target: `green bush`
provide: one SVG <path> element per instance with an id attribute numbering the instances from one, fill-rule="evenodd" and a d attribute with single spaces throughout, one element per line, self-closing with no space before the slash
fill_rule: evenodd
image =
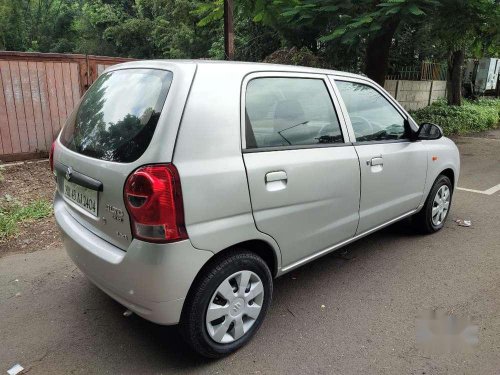
<path id="1" fill-rule="evenodd" d="M 440 125 L 446 135 L 460 134 L 459 135 L 470 133 L 483 131 L 497 126 L 500 121 L 500 99 L 481 99 L 477 101 L 464 101 L 463 106 L 448 106 L 445 101 L 438 101 L 429 106 L 422 109 L 410 112 L 412 116 L 418 123 L 429 122 Z"/>

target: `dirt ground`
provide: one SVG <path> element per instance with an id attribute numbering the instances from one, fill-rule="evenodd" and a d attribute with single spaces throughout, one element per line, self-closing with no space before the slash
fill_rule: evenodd
<path id="1" fill-rule="evenodd" d="M 48 165 L 48 160 L 39 160 L 30 162 L 6 164 L 0 165 L 1 170 L 4 180 L 0 184 L 0 198 L 9 195 L 16 199 L 22 204 L 27 204 L 34 201 L 42 199 L 52 202 L 55 186 L 55 182 Z M 0 257 L 13 253 L 27 253 L 48 248 L 60 247 L 62 245 L 58 231 L 52 215 L 46 218 L 38 220 L 25 222 L 19 225 L 19 231 L 16 236 L 5 241 L 0 241 Z"/>

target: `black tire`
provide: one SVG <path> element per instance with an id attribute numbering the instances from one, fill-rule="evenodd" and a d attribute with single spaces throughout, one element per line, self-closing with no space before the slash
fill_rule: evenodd
<path id="1" fill-rule="evenodd" d="M 234 250 L 212 261 L 205 268 L 195 281 L 191 289 L 184 306 L 180 324 L 181 333 L 184 339 L 191 348 L 202 356 L 210 358 L 219 358 L 227 355 L 237 350 L 247 344 L 262 324 L 272 299 L 273 281 L 269 268 L 263 259 L 254 253 L 244 250 Z M 221 283 L 236 272 L 246 270 L 257 274 L 261 281 L 264 291 L 264 296 L 260 313 L 250 329 L 240 338 L 230 343 L 224 344 L 218 343 L 211 338 L 207 330 L 206 317 L 207 310 L 212 297 Z"/>
<path id="2" fill-rule="evenodd" d="M 436 232 L 442 229 L 450 211 L 452 202 L 453 192 L 453 186 L 450 180 L 447 176 L 443 175 L 439 175 L 431 189 L 429 193 L 425 203 L 422 209 L 418 213 L 414 215 L 412 219 L 414 224 L 415 229 L 420 232 L 426 234 L 431 234 Z M 443 185 L 448 186 L 450 192 L 449 207 L 445 217 L 439 225 L 434 225 L 432 218 L 432 211 L 434 199 L 438 191 Z"/>

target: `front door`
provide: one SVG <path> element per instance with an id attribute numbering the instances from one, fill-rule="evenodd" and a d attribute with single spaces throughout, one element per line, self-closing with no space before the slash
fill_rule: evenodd
<path id="1" fill-rule="evenodd" d="M 281 248 L 283 269 L 299 264 L 315 254 L 354 236 L 358 222 L 359 197 L 360 189 L 359 164 L 355 149 L 349 142 L 346 129 L 334 108 L 332 100 L 330 83 L 322 75 L 306 75 L 282 74 L 270 76 L 261 73 L 247 79 L 243 88 L 244 117 L 246 138 L 244 144 L 243 156 L 247 174 L 253 212 L 257 228 L 273 237 Z"/>
<path id="2" fill-rule="evenodd" d="M 357 234 L 362 233 L 410 212 L 418 207 L 423 194 L 427 170 L 427 153 L 421 141 L 413 142 L 409 138 L 411 130 L 403 112 L 397 109 L 381 91 L 367 82 L 359 81 L 344 81 L 340 80 L 334 80 L 343 100 L 351 124 L 355 139 L 354 145 L 360 159 L 361 184 L 360 218 Z"/>

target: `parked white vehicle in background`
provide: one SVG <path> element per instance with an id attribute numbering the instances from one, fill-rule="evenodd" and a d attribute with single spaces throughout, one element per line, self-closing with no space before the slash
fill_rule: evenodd
<path id="1" fill-rule="evenodd" d="M 472 59 L 468 59 L 465 63 L 465 67 L 463 77 L 463 84 L 467 89 L 471 87 L 475 95 L 482 95 L 488 92 L 494 93 L 497 86 L 498 77 L 500 73 L 500 59 L 496 58 L 483 58 L 478 60 Z"/>
<path id="2" fill-rule="evenodd" d="M 459 173 L 459 153 L 454 143 L 443 136 L 439 127 L 430 123 L 418 126 L 403 108 L 379 86 L 365 77 L 341 72 L 293 66 L 202 61 L 139 61 L 112 66 L 90 87 L 54 144 L 52 162 L 58 185 L 53 208 L 70 257 L 95 285 L 135 313 L 155 323 L 170 325 L 179 323 L 185 340 L 200 354 L 215 358 L 229 353 L 246 344 L 259 328 L 272 300 L 273 279 L 291 270 L 410 215 L 419 228 L 428 234 L 441 229 L 448 214 Z"/>

